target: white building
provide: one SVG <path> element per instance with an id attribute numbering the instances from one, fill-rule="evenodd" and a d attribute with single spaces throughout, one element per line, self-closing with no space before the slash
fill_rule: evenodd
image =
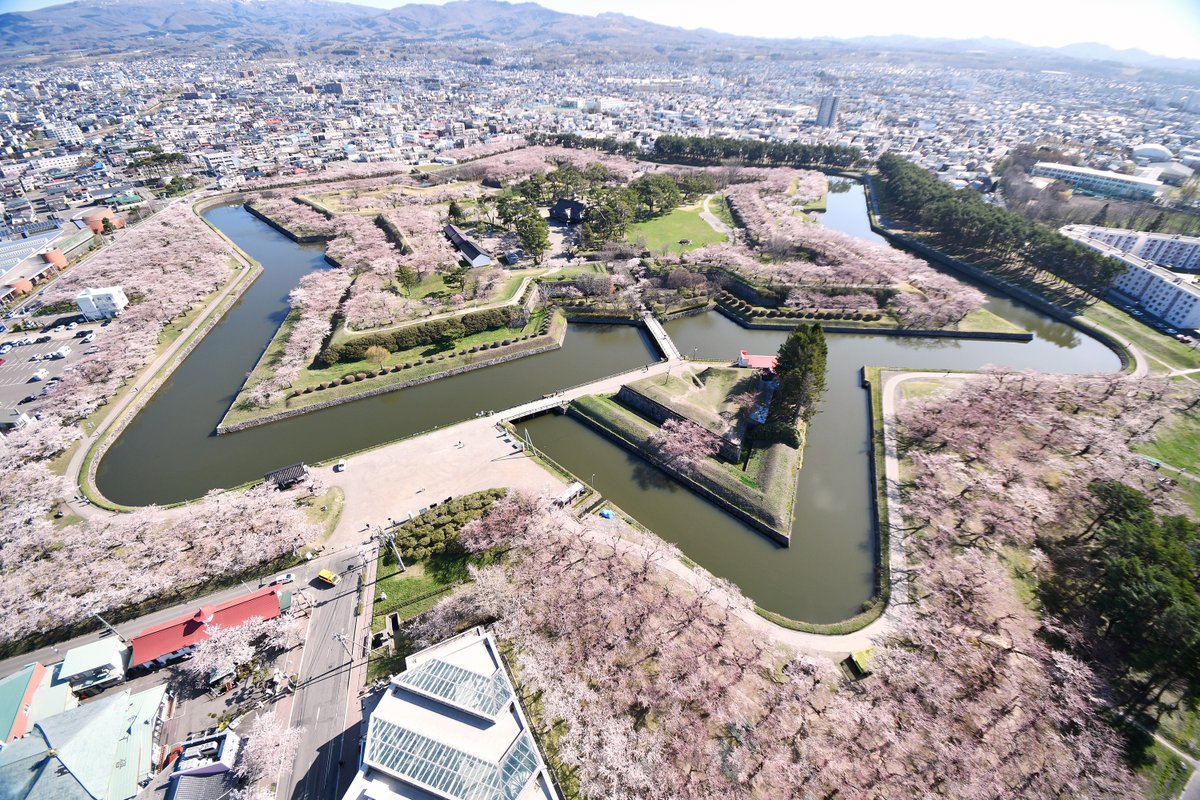
<path id="1" fill-rule="evenodd" d="M 1047 162 L 1038 162 L 1033 169 L 1032 175 L 1049 177 L 1069 183 L 1079 189 L 1101 195 L 1134 199 L 1150 200 L 1164 185 L 1158 180 L 1088 168 Z"/>
<path id="2" fill-rule="evenodd" d="M 236 153 L 225 151 L 206 151 L 201 154 L 201 157 L 204 162 L 206 167 L 210 172 L 219 173 L 237 170 L 240 165 L 240 156 Z"/>
<path id="3" fill-rule="evenodd" d="M 79 165 L 80 155 L 71 154 L 69 155 L 49 156 L 37 158 L 35 170 L 39 172 L 46 172 L 52 170 L 58 169 L 62 170 L 73 169 Z"/>
<path id="4" fill-rule="evenodd" d="M 406 671 L 393 677 L 387 691 L 370 716 L 359 770 L 342 800 L 410 800 L 433 797 L 449 800 L 558 800 L 559 796 L 550 779 L 491 634 L 478 627 L 405 658 Z"/>
<path id="5" fill-rule="evenodd" d="M 1101 242 L 1119 250 L 1166 267 L 1188 271 L 1200 271 L 1200 237 L 1195 237 L 1082 225 L 1071 225 L 1063 230 L 1074 238 L 1081 236 Z"/>
<path id="6" fill-rule="evenodd" d="M 1147 311 L 1170 324 L 1180 328 L 1193 329 L 1200 327 L 1200 289 L 1185 278 L 1163 267 L 1094 239 L 1079 235 L 1068 227 L 1059 230 L 1065 235 L 1074 240 L 1125 264 L 1126 268 L 1114 281 L 1112 288 L 1136 302 Z"/>
<path id="7" fill-rule="evenodd" d="M 87 288 L 78 295 L 75 300 L 82 314 L 87 320 L 106 319 L 117 316 L 128 304 L 128 299 L 121 287 L 106 287 L 104 288 Z"/>

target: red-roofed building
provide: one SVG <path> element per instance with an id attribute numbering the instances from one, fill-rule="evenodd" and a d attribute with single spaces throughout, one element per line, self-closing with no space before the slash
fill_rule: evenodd
<path id="1" fill-rule="evenodd" d="M 282 608 L 288 604 L 290 597 L 282 597 L 280 586 L 270 586 L 219 604 L 201 607 L 195 614 L 178 618 L 146 629 L 131 640 L 133 651 L 131 666 L 143 665 L 153 661 L 164 663 L 182 654 L 208 637 L 208 628 L 213 625 L 224 628 L 237 626 L 252 618 L 271 619 L 279 616 Z"/>
<path id="2" fill-rule="evenodd" d="M 774 371 L 777 365 L 778 357 L 773 355 L 769 356 L 765 355 L 751 355 L 744 351 L 740 351 L 737 366 L 763 370 Z"/>

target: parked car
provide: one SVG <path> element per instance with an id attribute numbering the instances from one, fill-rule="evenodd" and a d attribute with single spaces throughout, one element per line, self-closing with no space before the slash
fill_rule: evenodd
<path id="1" fill-rule="evenodd" d="M 32 361 L 37 361 L 41 360 L 42 356 L 42 355 L 38 353 L 35 353 L 30 356 L 29 360 Z"/>
<path id="2" fill-rule="evenodd" d="M 29 403 L 34 402 L 38 399 L 35 395 L 30 395 L 25 397 L 18 402 L 18 405 L 28 404 Z"/>
<path id="3" fill-rule="evenodd" d="M 52 330 L 53 333 L 59 333 L 64 332 L 65 328 L 63 325 L 56 325 Z"/>
<path id="4" fill-rule="evenodd" d="M 8 343 L 4 343 L 6 344 L 0 345 L 0 355 L 7 354 L 12 349 L 12 345 Z"/>
<path id="5" fill-rule="evenodd" d="M 51 341 L 52 337 L 48 335 L 43 336 L 39 337 L 33 343 L 45 343 Z"/>
<path id="6" fill-rule="evenodd" d="M 48 357 L 56 359 L 60 359 L 65 358 L 72 352 L 69 346 L 64 345 L 53 352 Z"/>
<path id="7" fill-rule="evenodd" d="M 72 321 L 65 326 L 68 331 L 74 331 L 78 326 L 78 322 Z"/>
<path id="8" fill-rule="evenodd" d="M 6 362 L 6 360 L 2 358 L 0 358 L 0 366 L 4 365 Z"/>
<path id="9" fill-rule="evenodd" d="M 35 381 L 40 381 L 44 379 L 48 376 L 49 372 L 45 368 L 41 368 L 34 372 L 30 380 Z"/>
<path id="10" fill-rule="evenodd" d="M 292 583 L 295 581 L 295 574 L 288 572 L 275 577 L 269 581 L 268 585 L 282 585 Z"/>
<path id="11" fill-rule="evenodd" d="M 82 338 L 92 334 L 93 332 L 87 329 L 82 329 L 75 332 L 75 338 Z"/>

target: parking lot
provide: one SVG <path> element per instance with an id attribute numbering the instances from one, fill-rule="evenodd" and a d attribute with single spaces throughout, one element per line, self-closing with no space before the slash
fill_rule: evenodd
<path id="1" fill-rule="evenodd" d="M 98 323 L 90 323 L 71 330 L 41 332 L 7 333 L 0 337 L 0 348 L 7 343 L 13 347 L 0 356 L 4 363 L 0 365 L 0 408 L 11 408 L 18 407 L 27 412 L 36 411 L 37 401 L 22 403 L 23 399 L 30 396 L 41 399 L 40 393 L 51 379 L 62 374 L 67 367 L 74 363 L 87 351 L 91 350 L 96 344 L 84 344 L 81 337 L 76 335 L 81 331 L 95 331 L 97 339 L 109 332 Z M 45 358 L 63 346 L 70 346 L 70 353 L 64 358 Z M 41 369 L 47 371 L 43 380 L 34 380 L 34 374 Z M 19 345 L 14 344 L 26 337 L 35 341 L 31 344 Z M 36 342 L 47 337 L 48 341 Z"/>

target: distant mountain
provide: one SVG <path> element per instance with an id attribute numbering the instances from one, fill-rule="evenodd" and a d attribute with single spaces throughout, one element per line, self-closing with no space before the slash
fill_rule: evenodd
<path id="1" fill-rule="evenodd" d="M 712 48 L 791 54 L 841 53 L 862 49 L 968 55 L 977 61 L 991 57 L 1012 61 L 1015 54 L 1036 53 L 1050 59 L 1096 59 L 1158 69 L 1200 71 L 1200 61 L 1164 58 L 1137 50 L 1118 51 L 1098 44 L 1081 44 L 1060 48 L 1030 48 L 1017 42 L 987 38 L 955 40 L 899 36 L 867 37 L 846 40 L 772 39 L 733 36 L 708 30 L 684 30 L 613 13 L 588 16 L 556 12 L 532 2 L 510 3 L 497 0 L 457 0 L 444 5 L 410 4 L 387 10 L 325 0 L 80 0 L 33 11 L 0 14 L 0 60 L 41 60 L 80 50 L 91 54 L 174 53 L 226 47 L 249 57 L 305 53 L 378 54 L 406 44 L 473 41 L 495 47 L 526 47 L 543 44 L 617 47 L 695 58 L 708 56 Z"/>

